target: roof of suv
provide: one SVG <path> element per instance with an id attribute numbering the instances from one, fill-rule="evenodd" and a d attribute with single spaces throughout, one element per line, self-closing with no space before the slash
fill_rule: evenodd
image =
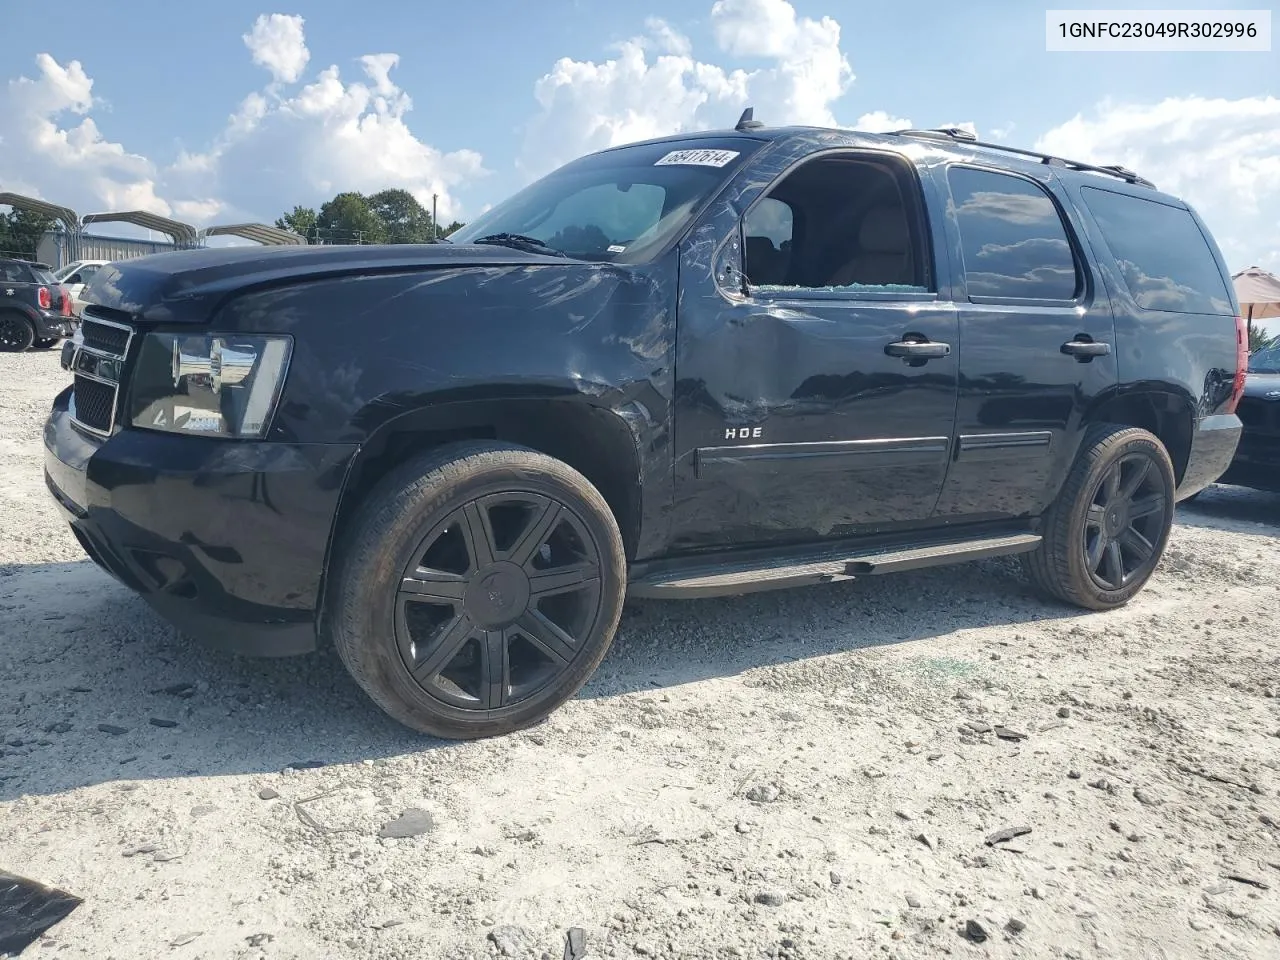
<path id="1" fill-rule="evenodd" d="M 720 139 L 741 138 L 762 141 L 777 141 L 787 139 L 810 139 L 817 145 L 836 135 L 845 143 L 852 139 L 869 145 L 901 147 L 910 142 L 959 159 L 972 159 L 977 156 L 1001 166 L 1026 172 L 1050 165 L 1058 175 L 1084 174 L 1107 177 L 1118 183 L 1140 186 L 1146 196 L 1156 196 L 1181 206 L 1181 200 L 1158 190 L 1154 184 L 1130 170 L 1117 165 L 1092 164 L 1002 144 L 981 141 L 962 129 L 908 130 L 879 133 L 827 127 L 793 125 L 768 128 L 748 120 L 748 125 L 730 129 L 688 131 L 643 141 L 647 144 L 676 143 L 697 139 L 716 138 Z"/>

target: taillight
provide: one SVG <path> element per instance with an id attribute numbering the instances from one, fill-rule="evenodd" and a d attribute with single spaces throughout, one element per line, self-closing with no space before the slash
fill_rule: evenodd
<path id="1" fill-rule="evenodd" d="M 61 298 L 61 316 L 68 317 L 72 315 L 72 310 L 71 297 L 68 289 L 65 285 L 60 285 L 59 290 Z"/>
<path id="2" fill-rule="evenodd" d="M 42 286 L 38 288 L 37 296 L 39 308 L 47 310 L 51 308 L 52 303 L 51 292 L 47 287 Z"/>
<path id="3" fill-rule="evenodd" d="M 1249 352 L 1248 347 L 1248 326 L 1244 317 L 1236 317 L 1236 333 L 1237 337 L 1236 368 L 1232 389 L 1226 412 L 1230 414 L 1235 412 L 1244 391 Z"/>

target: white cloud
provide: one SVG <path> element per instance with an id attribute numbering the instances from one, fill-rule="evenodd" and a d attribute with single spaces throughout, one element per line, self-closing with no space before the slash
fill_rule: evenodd
<path id="1" fill-rule="evenodd" d="M 755 106 L 757 118 L 770 123 L 836 125 L 831 106 L 848 90 L 855 76 L 840 47 L 840 27 L 836 20 L 801 18 L 787 0 L 719 0 L 711 8 L 711 26 L 721 53 L 766 62 L 751 69 L 730 68 L 694 58 L 689 40 L 664 21 L 648 20 L 647 33 L 617 44 L 615 57 L 599 62 L 561 58 L 535 85 L 534 93 L 541 110 L 528 127 L 519 166 L 528 176 L 537 176 L 583 153 L 637 140 L 689 130 L 732 126 L 744 105 Z"/>
<path id="2" fill-rule="evenodd" d="M 864 132 L 879 133 L 891 132 L 896 130 L 909 129 L 913 126 L 909 119 L 895 118 L 883 110 L 879 110 L 864 114 L 852 125 L 852 129 Z"/>
<path id="3" fill-rule="evenodd" d="M 1280 269 L 1280 252 L 1274 239 L 1280 218 L 1280 98 L 1254 97 L 1231 100 L 1184 96 L 1150 104 L 1105 103 L 1050 130 L 1035 143 L 1036 149 L 1087 162 L 1124 165 L 1194 206 L 1222 247 L 1232 273 L 1255 263 L 1271 270 Z"/>
<path id="4" fill-rule="evenodd" d="M 311 56 L 304 39 L 304 20 L 301 16 L 276 14 L 264 15 L 257 17 L 250 33 L 244 34 L 242 40 L 250 51 L 254 63 L 269 70 L 276 82 L 293 83 L 300 79 Z"/>
<path id="5" fill-rule="evenodd" d="M 84 213 L 108 210 L 141 209 L 203 225 L 215 218 L 271 220 L 296 203 L 318 204 L 340 190 L 374 191 L 388 187 L 404 187 L 428 207 L 435 192 L 442 219 L 464 215 L 453 196 L 459 186 L 485 174 L 481 155 L 468 149 L 445 153 L 418 139 L 407 123 L 413 100 L 392 79 L 400 57 L 391 53 L 377 53 L 357 58 L 359 79 L 345 80 L 336 64 L 326 67 L 301 86 L 285 91 L 281 85 L 301 80 L 309 60 L 301 17 L 260 16 L 243 39 L 254 61 L 270 70 L 272 83 L 243 97 L 213 141 L 200 150 L 184 149 L 166 163 L 158 163 L 104 137 L 93 114 L 98 105 L 93 80 L 78 60 L 62 65 L 46 53 L 35 57 L 36 75 L 16 77 L 0 88 L 0 179 L 3 189 L 49 199 Z"/>

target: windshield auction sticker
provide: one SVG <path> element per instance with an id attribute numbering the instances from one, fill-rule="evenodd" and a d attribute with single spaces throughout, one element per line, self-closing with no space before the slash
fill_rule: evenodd
<path id="1" fill-rule="evenodd" d="M 717 167 L 722 167 L 739 156 L 739 152 L 727 150 L 701 149 L 694 150 L 682 150 L 670 152 L 656 161 L 654 165 L 695 165 Z"/>

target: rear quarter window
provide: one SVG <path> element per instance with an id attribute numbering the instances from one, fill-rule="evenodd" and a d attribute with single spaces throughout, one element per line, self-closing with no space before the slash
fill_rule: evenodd
<path id="1" fill-rule="evenodd" d="M 1196 314 L 1233 315 L 1230 296 L 1215 256 L 1198 224 L 1188 210 L 1159 202 L 1093 187 L 1082 187 L 1081 195 L 1116 260 L 1125 284 L 1138 306 L 1146 310 Z"/>

